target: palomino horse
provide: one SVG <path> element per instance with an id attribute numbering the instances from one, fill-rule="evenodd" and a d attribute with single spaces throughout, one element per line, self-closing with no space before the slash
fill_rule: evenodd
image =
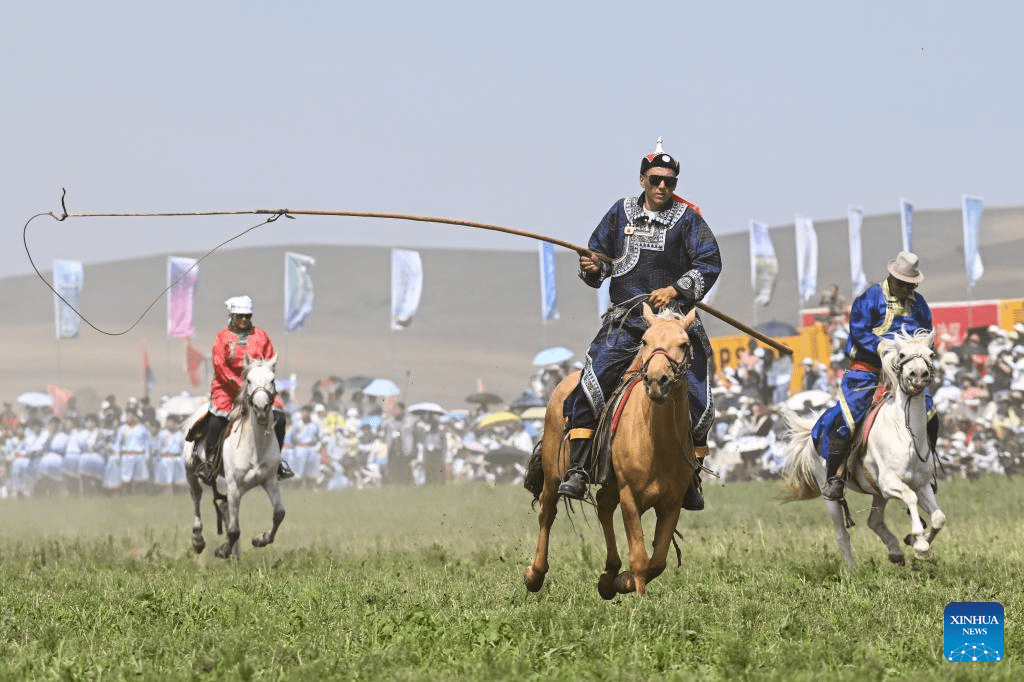
<path id="1" fill-rule="evenodd" d="M 638 367 L 646 390 L 633 390 L 626 399 L 612 443 L 611 459 L 616 482 L 600 489 L 596 495 L 597 510 L 607 547 L 605 571 L 600 577 L 597 588 L 602 597 L 610 600 L 617 593 L 635 592 L 643 597 L 648 583 L 663 572 L 684 496 L 697 466 L 693 453 L 686 371 L 691 357 L 687 328 L 695 318 L 695 310 L 685 317 L 673 312 L 654 313 L 645 302 L 643 314 L 648 326 L 633 367 Z M 541 590 L 549 567 L 547 558 L 550 530 L 557 512 L 557 489 L 568 465 L 568 447 L 563 438 L 566 422 L 562 412 L 563 401 L 580 380 L 578 371 L 565 378 L 556 388 L 548 404 L 541 450 L 544 488 L 536 498 L 540 503 L 539 521 L 540 529 L 536 554 L 523 579 L 530 592 Z M 616 544 L 613 516 L 616 506 L 620 506 L 629 550 L 629 570 L 619 573 L 622 564 Z M 645 511 L 654 508 L 657 519 L 651 556 L 646 552 L 641 517 Z"/>
<path id="2" fill-rule="evenodd" d="M 215 553 L 218 558 L 239 557 L 239 510 L 241 497 L 249 490 L 259 485 L 266 491 L 273 508 L 272 529 L 253 538 L 252 542 L 255 547 L 263 547 L 273 542 L 277 531 L 285 515 L 277 474 L 281 457 L 280 448 L 274 432 L 274 420 L 272 409 L 276 394 L 274 380 L 275 359 L 246 361 L 242 374 L 244 384 L 230 413 L 226 436 L 223 443 L 223 474 L 227 489 L 226 502 L 217 499 L 217 492 L 214 486 L 215 503 L 218 507 L 218 522 L 223 515 L 227 522 L 227 541 L 216 549 Z M 202 486 L 197 473 L 200 462 L 197 446 L 200 442 L 195 443 L 187 442 L 184 453 L 186 474 L 190 487 L 194 506 L 193 547 L 198 554 L 205 548 L 200 511 Z M 203 415 L 201 411 L 193 417 L 186 429 Z"/>
<path id="3" fill-rule="evenodd" d="M 902 565 L 905 561 L 901 545 L 885 523 L 884 513 L 888 500 L 898 497 L 907 506 L 911 520 L 911 534 L 904 538 L 905 543 L 912 546 L 917 560 L 929 559 L 930 545 L 945 523 L 945 515 L 939 508 L 935 493 L 931 485 L 936 465 L 928 445 L 925 391 L 933 376 L 934 353 L 931 346 L 935 334 L 921 331 L 913 335 L 902 334 L 879 342 L 883 385 L 889 390 L 870 429 L 863 458 L 852 455 L 848 461 L 847 488 L 873 497 L 868 524 L 887 546 L 890 561 Z M 788 413 L 786 417 L 792 437 L 788 450 L 785 474 L 789 500 L 817 498 L 825 482 L 826 473 L 823 459 L 816 453 L 810 434 L 813 422 Z M 855 567 L 847 525 L 846 511 L 840 502 L 825 501 L 835 525 L 837 541 L 842 555 L 851 568 Z M 926 534 L 918 509 L 919 504 L 931 517 L 931 528 Z"/>

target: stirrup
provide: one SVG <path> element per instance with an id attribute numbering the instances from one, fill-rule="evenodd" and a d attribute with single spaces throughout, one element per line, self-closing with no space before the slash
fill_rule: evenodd
<path id="1" fill-rule="evenodd" d="M 844 492 L 845 484 L 842 478 L 838 477 L 831 477 L 827 482 L 821 493 L 822 498 L 829 501 L 838 502 L 844 500 Z"/>
<path id="2" fill-rule="evenodd" d="M 280 480 L 286 480 L 291 478 L 295 476 L 294 472 L 291 469 L 285 460 L 281 459 L 279 463 L 279 466 L 277 470 L 277 478 Z"/>
<path id="3" fill-rule="evenodd" d="M 557 492 L 559 496 L 568 497 L 572 499 L 583 500 L 586 498 L 589 482 L 589 477 L 585 471 L 581 469 L 575 469 L 567 472 L 566 480 L 560 484 Z"/>

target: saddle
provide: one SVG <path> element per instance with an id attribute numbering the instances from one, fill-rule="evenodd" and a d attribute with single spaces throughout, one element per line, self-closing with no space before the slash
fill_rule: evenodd
<path id="1" fill-rule="evenodd" d="M 871 405 L 861 423 L 855 431 L 852 439 L 850 451 L 845 461 L 839 469 L 839 473 L 844 479 L 848 479 L 850 471 L 854 468 L 854 464 L 858 463 L 862 460 L 867 448 L 868 436 L 880 410 L 891 392 L 887 387 L 879 385 L 873 395 Z"/>
<path id="2" fill-rule="evenodd" d="M 206 485 L 214 486 L 217 477 L 224 474 L 222 452 L 223 444 L 230 432 L 232 424 L 230 421 L 213 448 L 210 443 L 205 443 L 203 448 L 204 458 L 199 461 L 199 466 L 196 474 Z M 205 439 L 209 417 L 208 411 L 191 426 L 185 437 L 186 441 L 197 443 Z"/>

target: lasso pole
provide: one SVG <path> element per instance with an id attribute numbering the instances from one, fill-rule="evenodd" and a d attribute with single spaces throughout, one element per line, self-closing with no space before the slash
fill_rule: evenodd
<path id="1" fill-rule="evenodd" d="M 61 216 L 51 214 L 55 219 L 62 220 L 68 217 L 184 217 L 240 215 L 267 215 L 293 217 L 297 215 L 391 219 L 454 225 L 486 230 L 530 238 L 551 243 L 583 255 L 591 255 L 607 262 L 611 260 L 608 256 L 596 253 L 585 247 L 563 240 L 538 233 L 491 224 L 438 217 L 396 213 L 345 211 L 280 209 L 264 209 L 229 211 L 187 212 L 107 213 L 77 213 L 65 211 Z M 702 302 L 697 302 L 695 307 L 716 317 L 746 334 L 787 355 L 794 355 L 792 349 L 746 324 Z"/>

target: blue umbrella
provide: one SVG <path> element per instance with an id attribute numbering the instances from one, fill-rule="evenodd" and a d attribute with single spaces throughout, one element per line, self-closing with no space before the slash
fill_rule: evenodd
<path id="1" fill-rule="evenodd" d="M 378 397 L 398 396 L 401 392 L 395 383 L 390 380 L 381 378 L 375 379 L 362 390 L 363 394 Z"/>
<path id="2" fill-rule="evenodd" d="M 564 347 L 552 347 L 540 351 L 533 359 L 532 364 L 536 366 L 542 366 L 561 363 L 566 361 L 574 357 L 574 352 Z"/>

